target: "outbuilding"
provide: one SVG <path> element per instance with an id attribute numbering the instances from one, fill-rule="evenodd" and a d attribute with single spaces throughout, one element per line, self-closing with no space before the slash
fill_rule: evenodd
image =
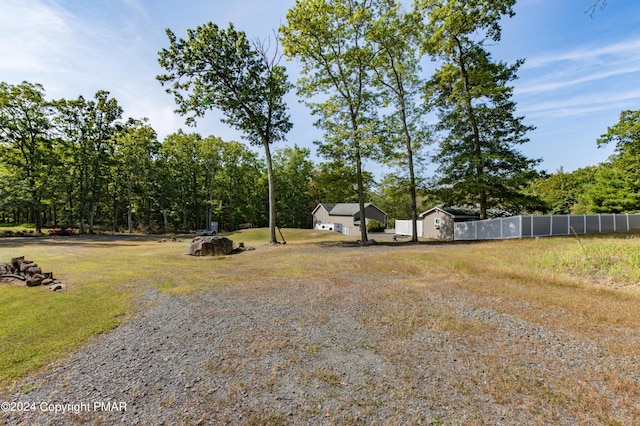
<path id="1" fill-rule="evenodd" d="M 453 240 L 454 236 L 454 223 L 478 220 L 480 216 L 472 211 L 461 208 L 451 207 L 436 206 L 420 214 L 417 223 L 418 237 L 445 240 Z M 396 234 L 401 235 L 412 235 L 412 228 L 410 220 L 396 220 Z"/>
<path id="2" fill-rule="evenodd" d="M 330 230 L 342 233 L 346 235 L 356 235 L 359 231 L 359 227 L 361 223 L 359 203 L 319 203 L 312 212 L 314 229 L 319 229 Z M 386 225 L 387 217 L 386 213 L 372 203 L 365 203 L 365 225 L 371 220 L 376 220 Z"/>

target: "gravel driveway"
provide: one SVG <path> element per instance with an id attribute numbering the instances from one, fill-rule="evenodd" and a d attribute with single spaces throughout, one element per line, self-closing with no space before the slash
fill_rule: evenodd
<path id="1" fill-rule="evenodd" d="M 235 287 L 183 296 L 168 296 L 149 289 L 136 316 L 113 331 L 92 340 L 86 347 L 39 375 L 22 380 L 4 400 L 21 404 L 22 411 L 5 413 L 5 423 L 49 425 L 84 424 L 265 424 L 554 424 L 599 423 L 596 409 L 586 407 L 583 417 L 577 419 L 568 408 L 578 403 L 555 388 L 555 379 L 574 375 L 589 380 L 597 373 L 611 371 L 622 375 L 629 361 L 603 353 L 594 342 L 573 337 L 486 307 L 482 298 L 435 283 L 424 283 L 424 288 L 404 284 L 401 277 L 380 282 L 359 282 L 356 276 L 349 285 L 325 280 L 298 282 L 291 278 L 244 283 Z M 623 421 L 635 419 L 633 412 L 612 413 Z M 609 410 L 619 406 L 613 394 Z M 539 394 L 532 393 L 525 389 L 541 389 Z"/>

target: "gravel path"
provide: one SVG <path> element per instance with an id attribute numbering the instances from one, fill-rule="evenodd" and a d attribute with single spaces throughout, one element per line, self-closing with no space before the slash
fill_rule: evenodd
<path id="1" fill-rule="evenodd" d="M 149 290 L 137 316 L 41 374 L 21 381 L 4 400 L 30 404 L 29 411 L 5 413 L 7 425 L 125 424 L 129 425 L 226 424 L 553 424 L 599 423 L 596 410 L 587 407 L 583 418 L 576 418 L 564 408 L 580 403 L 556 388 L 555 378 L 576 376 L 595 381 L 598 373 L 631 371 L 627 360 L 606 355 L 593 341 L 581 340 L 488 308 L 481 298 L 428 282 L 423 289 L 403 284 L 399 277 L 396 282 L 340 284 L 330 282 L 260 282 L 187 296 L 169 296 Z M 634 420 L 633 412 L 612 413 L 624 422 Z M 623 403 L 612 394 L 609 414 Z M 521 392 L 539 382 L 540 393 Z M 390 294 L 399 294 L 397 303 L 390 303 Z"/>

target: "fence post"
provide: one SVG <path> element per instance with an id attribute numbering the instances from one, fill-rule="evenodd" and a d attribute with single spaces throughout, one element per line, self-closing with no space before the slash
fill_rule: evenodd
<path id="1" fill-rule="evenodd" d="M 598 232 L 600 233 L 602 232 L 601 219 L 601 214 L 598 214 L 599 226 Z"/>
<path id="2" fill-rule="evenodd" d="M 626 217 L 627 232 L 631 231 L 630 230 L 630 226 L 629 215 L 627 212 Z"/>
<path id="3" fill-rule="evenodd" d="M 534 217 L 535 216 L 531 215 L 531 237 L 534 237 Z"/>
<path id="4" fill-rule="evenodd" d="M 616 217 L 615 213 L 612 213 L 613 227 L 613 231 L 616 232 Z"/>
<path id="5" fill-rule="evenodd" d="M 572 215 L 568 214 L 567 217 L 567 235 L 570 235 L 571 233 L 571 229 L 570 216 Z"/>
<path id="6" fill-rule="evenodd" d="M 519 237 L 521 240 L 522 236 L 522 215 L 520 215 L 519 218 Z"/>
<path id="7" fill-rule="evenodd" d="M 587 232 L 587 215 L 585 214 L 583 214 L 584 220 L 584 232 L 582 233 L 586 234 Z"/>
<path id="8" fill-rule="evenodd" d="M 550 226 L 549 235 L 552 236 L 553 236 L 553 215 L 554 214 L 550 215 Z"/>

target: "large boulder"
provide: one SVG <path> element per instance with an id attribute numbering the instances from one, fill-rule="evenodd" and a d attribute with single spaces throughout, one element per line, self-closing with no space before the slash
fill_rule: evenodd
<path id="1" fill-rule="evenodd" d="M 225 237 L 213 236 L 198 236 L 192 240 L 189 246 L 188 254 L 194 256 L 206 256 L 229 255 L 233 250 L 233 241 Z"/>

